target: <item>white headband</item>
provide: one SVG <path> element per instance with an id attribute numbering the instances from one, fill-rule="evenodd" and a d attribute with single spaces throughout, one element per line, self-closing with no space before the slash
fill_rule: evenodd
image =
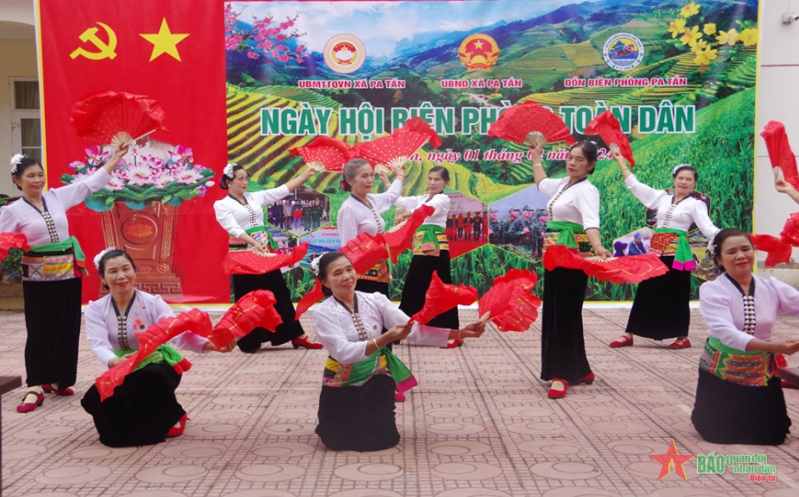
<path id="1" fill-rule="evenodd" d="M 11 159 L 10 163 L 11 167 L 11 173 L 14 174 L 17 172 L 17 166 L 19 166 L 22 160 L 28 156 L 19 153 L 14 155 Z"/>
<path id="2" fill-rule="evenodd" d="M 234 178 L 233 168 L 238 164 L 236 163 L 228 163 L 223 170 L 223 175 L 229 178 Z"/>
<path id="3" fill-rule="evenodd" d="M 105 254 L 111 251 L 117 249 L 114 247 L 108 247 L 102 251 L 95 256 L 93 261 L 94 261 L 95 268 L 99 271 L 99 267 L 100 261 Z"/>
<path id="4" fill-rule="evenodd" d="M 672 175 L 674 176 L 677 174 L 678 170 L 684 167 L 692 167 L 691 164 L 685 163 L 684 163 L 676 166 L 672 171 Z"/>
<path id="5" fill-rule="evenodd" d="M 322 255 L 320 255 L 312 260 L 310 264 L 311 268 L 314 272 L 315 275 L 318 279 L 319 275 L 319 266 Z"/>

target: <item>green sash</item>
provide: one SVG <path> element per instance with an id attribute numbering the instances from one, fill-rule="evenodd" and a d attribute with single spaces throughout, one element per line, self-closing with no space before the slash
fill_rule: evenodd
<path id="1" fill-rule="evenodd" d="M 256 226 L 245 230 L 245 233 L 251 235 L 255 233 L 262 232 L 266 232 L 268 239 L 268 247 L 272 250 L 278 250 L 278 245 L 273 238 L 270 232 L 266 226 Z"/>
<path id="2" fill-rule="evenodd" d="M 60 252 L 72 249 L 76 261 L 79 267 L 85 267 L 85 256 L 77 239 L 73 235 L 65 240 L 60 242 L 40 245 L 31 246 L 29 253 L 37 253 Z"/>
<path id="3" fill-rule="evenodd" d="M 382 374 L 387 370 L 396 383 L 397 391 L 402 392 L 414 387 L 418 384 L 409 369 L 389 350 L 384 347 L 379 349 L 366 360 L 350 365 L 344 365 L 329 356 L 326 364 L 323 385 L 333 387 L 360 386 L 377 374 Z"/>
<path id="4" fill-rule="evenodd" d="M 426 244 L 433 244 L 435 250 L 439 250 L 440 246 L 438 238 L 438 235 L 443 235 L 446 233 L 445 228 L 435 225 L 424 224 L 418 227 L 415 233 L 422 233 L 422 237 L 421 246 L 429 246 Z"/>
<path id="5" fill-rule="evenodd" d="M 162 344 L 153 352 L 142 360 L 133 371 L 137 371 L 148 365 L 166 363 L 173 367 L 176 364 L 181 362 L 184 358 L 179 352 L 169 345 Z M 113 350 L 113 352 L 118 358 L 136 352 L 136 349 L 128 349 L 126 350 Z"/>
<path id="6" fill-rule="evenodd" d="M 568 248 L 573 249 L 577 249 L 578 245 L 575 239 L 575 234 L 586 234 L 582 226 L 576 223 L 565 221 L 549 221 L 546 226 L 546 230 L 550 232 L 558 232 L 557 245 L 564 245 Z"/>
<path id="7" fill-rule="evenodd" d="M 708 337 L 702 354 L 700 358 L 700 369 L 709 373 L 723 380 L 743 386 L 760 387 L 767 386 L 769 379 L 774 376 L 775 367 L 773 354 L 760 351 L 743 351 L 726 346 L 718 338 Z"/>
<path id="8" fill-rule="evenodd" d="M 677 234 L 679 238 L 674 261 L 672 265 L 673 268 L 679 270 L 692 271 L 695 267 L 689 242 L 685 231 L 671 228 L 657 228 L 654 233 L 670 233 Z"/>

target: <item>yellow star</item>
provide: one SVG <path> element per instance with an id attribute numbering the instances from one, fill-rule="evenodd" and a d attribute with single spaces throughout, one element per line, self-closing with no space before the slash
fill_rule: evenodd
<path id="1" fill-rule="evenodd" d="M 139 34 L 154 45 L 150 60 L 151 62 L 162 54 L 167 53 L 179 61 L 181 61 L 176 45 L 190 34 L 171 34 L 165 18 L 163 18 L 158 34 Z"/>

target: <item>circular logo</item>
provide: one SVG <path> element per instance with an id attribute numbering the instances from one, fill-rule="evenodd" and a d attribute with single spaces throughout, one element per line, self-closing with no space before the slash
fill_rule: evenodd
<path id="1" fill-rule="evenodd" d="M 462 64 L 467 68 L 468 72 L 480 70 L 487 70 L 494 66 L 497 60 L 500 50 L 495 40 L 490 36 L 483 34 L 473 34 L 464 39 L 460 46 L 458 51 Z"/>
<path id="2" fill-rule="evenodd" d="M 335 36 L 328 40 L 324 48 L 324 58 L 326 63 L 333 71 L 343 74 L 349 74 L 359 69 L 365 61 L 366 53 L 364 45 L 357 37 L 347 34 L 343 34 Z"/>
<path id="3" fill-rule="evenodd" d="M 644 46 L 640 39 L 633 35 L 628 33 L 618 33 L 609 38 L 606 42 L 603 49 L 603 57 L 608 66 L 619 71 L 625 71 L 630 70 L 639 65 L 643 58 L 644 54 Z"/>

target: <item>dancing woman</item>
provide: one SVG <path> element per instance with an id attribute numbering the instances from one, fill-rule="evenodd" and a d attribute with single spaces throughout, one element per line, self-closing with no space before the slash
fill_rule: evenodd
<path id="1" fill-rule="evenodd" d="M 534 179 L 540 192 L 552 197 L 547 206 L 549 217 L 544 242 L 545 246 L 554 244 L 565 245 L 583 257 L 595 255 L 605 258 L 611 257 L 611 253 L 602 246 L 600 235 L 599 192 L 587 179 L 594 171 L 597 159 L 597 147 L 592 142 L 580 141 L 570 148 L 566 164 L 567 176 L 560 179 L 548 179 L 541 162 L 542 150 L 540 146 L 532 150 Z M 545 269 L 542 326 L 542 364 L 541 379 L 553 381 L 547 396 L 555 399 L 564 397 L 569 386 L 582 383 L 591 384 L 595 378 L 586 357 L 582 316 L 582 309 L 587 287 L 588 276 L 581 270 L 558 267 L 550 271 Z"/>
<path id="2" fill-rule="evenodd" d="M 754 247 L 748 235 L 736 227 L 720 230 L 713 242 L 716 263 L 723 273 L 715 281 L 704 283 L 700 288 L 700 311 L 708 328 L 708 338 L 699 363 L 699 376 L 692 422 L 704 440 L 716 444 L 776 445 L 784 442 L 791 424 L 779 379 L 775 374 L 774 353 L 793 354 L 799 351 L 799 339 L 772 340 L 772 332 L 779 313 L 799 318 L 799 291 L 775 278 L 763 279 L 752 274 L 755 258 Z"/>
<path id="3" fill-rule="evenodd" d="M 220 185 L 223 189 L 228 190 L 228 196 L 214 203 L 217 222 L 229 233 L 231 249 L 239 248 L 243 246 L 262 254 L 278 248 L 264 222 L 263 213 L 263 206 L 282 200 L 314 174 L 313 170 L 307 168 L 298 176 L 280 187 L 258 192 L 247 192 L 248 180 L 248 173 L 242 166 L 235 164 L 228 164 L 224 170 Z M 236 274 L 232 276 L 233 291 L 236 301 L 250 292 L 259 289 L 269 290 L 273 293 L 277 301 L 275 308 L 283 320 L 273 333 L 263 328 L 257 328 L 237 342 L 241 352 L 251 353 L 257 351 L 266 341 L 275 346 L 291 341 L 294 348 L 302 347 L 312 349 L 322 348 L 320 344 L 310 342 L 299 321 L 295 321 L 295 309 L 291 299 L 291 295 L 280 270 L 278 269 L 262 274 Z"/>
<path id="4" fill-rule="evenodd" d="M 413 197 L 401 197 L 394 203 L 398 208 L 406 211 L 397 219 L 410 218 L 414 210 L 424 205 L 432 206 L 435 210 L 416 231 L 413 241 L 413 255 L 403 288 L 400 310 L 408 315 L 413 315 L 424 307 L 426 292 L 430 285 L 433 273 L 437 273 L 441 281 L 448 284 L 452 284 L 449 248 L 446 232 L 446 225 L 450 202 L 449 198 L 443 191 L 450 179 L 448 170 L 440 165 L 429 170 L 427 181 L 428 193 Z M 437 316 L 427 324 L 431 326 L 459 329 L 458 309 L 454 308 Z M 461 340 L 453 340 L 446 345 L 449 349 L 463 344 Z"/>
<path id="5" fill-rule="evenodd" d="M 81 276 L 80 267 L 84 265 L 84 256 L 76 238 L 70 236 L 66 211 L 106 185 L 110 179 L 110 174 L 128 149 L 116 149 L 108 162 L 85 180 L 44 192 L 45 180 L 44 170 L 37 160 L 18 154 L 11 159 L 12 180 L 22 192 L 22 199 L 0 209 L 0 232 L 16 232 L 24 234 L 32 248 L 22 256 L 22 274 L 27 335 L 25 351 L 26 383 L 29 389 L 16 411 L 23 413 L 30 412 L 44 403 L 44 392 L 73 396 L 72 386 L 76 380 L 81 320 Z"/>
<path id="6" fill-rule="evenodd" d="M 627 187 L 648 209 L 657 209 L 657 228 L 651 240 L 650 252 L 658 254 L 669 270 L 666 274 L 643 281 L 639 285 L 624 334 L 617 340 L 610 343 L 611 347 L 633 346 L 633 335 L 658 340 L 677 338 L 668 348 L 680 349 L 692 346 L 688 337 L 690 321 L 690 281 L 693 265 L 691 249 L 687 237 L 687 233 L 692 224 L 696 224 L 704 235 L 712 240 L 719 230 L 709 218 L 706 204 L 691 195 L 698 178 L 697 170 L 686 163 L 673 168 L 674 194 L 670 194 L 665 190 L 657 190 L 639 182 L 629 169 L 620 153 L 616 152 L 613 156 L 618 163 Z M 630 255 L 636 254 L 635 243 L 630 246 Z M 640 234 L 636 233 L 635 242 L 640 243 Z"/>
<path id="7" fill-rule="evenodd" d="M 409 317 L 397 308 L 381 293 L 367 293 L 356 291 L 356 284 L 359 277 L 348 258 L 339 252 L 324 254 L 318 261 L 317 276 L 328 298 L 313 312 L 314 328 L 317 335 L 329 354 L 325 369 L 319 404 L 317 433 L 329 450 L 377 451 L 396 446 L 400 439 L 395 420 L 395 387 L 410 378 L 410 371 L 385 347 L 392 342 L 406 339 L 417 344 L 441 346 L 449 339 L 477 338 L 483 334 L 484 324 L 473 323 L 462 330 L 446 329 L 409 323 Z M 383 327 L 389 328 L 388 332 L 381 334 Z"/>
<path id="8" fill-rule="evenodd" d="M 350 197 L 343 202 L 337 213 L 337 225 L 342 246 L 363 233 L 374 235 L 385 232 L 385 222 L 381 214 L 389 210 L 401 194 L 405 173 L 403 167 L 393 167 L 392 171 L 395 175 L 395 179 L 384 194 L 370 194 L 375 180 L 375 174 L 370 164 L 364 159 L 351 159 L 343 168 L 343 179 L 341 186 L 343 190 L 350 192 Z M 391 278 L 388 261 L 384 260 L 358 278 L 357 291 L 369 293 L 381 293 L 388 297 Z M 380 175 L 384 182 L 389 181 L 384 173 Z"/>
<path id="9" fill-rule="evenodd" d="M 97 387 L 93 384 L 80 403 L 93 418 L 101 443 L 111 447 L 124 447 L 156 444 L 183 433 L 188 417 L 174 395 L 182 376 L 171 366 L 183 358 L 171 347 L 163 345 L 143 361 L 144 365 L 125 377 L 124 383 L 116 387 L 112 396 L 102 401 Z M 96 301 L 90 302 L 85 312 L 87 337 L 97 358 L 110 369 L 123 362 L 139 348 L 137 332 L 142 332 L 162 319 L 175 316 L 173 311 L 159 296 L 136 290 L 136 266 L 131 257 L 122 250 L 110 249 L 96 257 L 96 265 L 103 285 L 110 293 Z M 185 332 L 171 341 L 177 347 L 199 353 L 218 350 L 212 342 L 191 332 Z M 232 344 L 222 351 L 229 352 Z"/>

